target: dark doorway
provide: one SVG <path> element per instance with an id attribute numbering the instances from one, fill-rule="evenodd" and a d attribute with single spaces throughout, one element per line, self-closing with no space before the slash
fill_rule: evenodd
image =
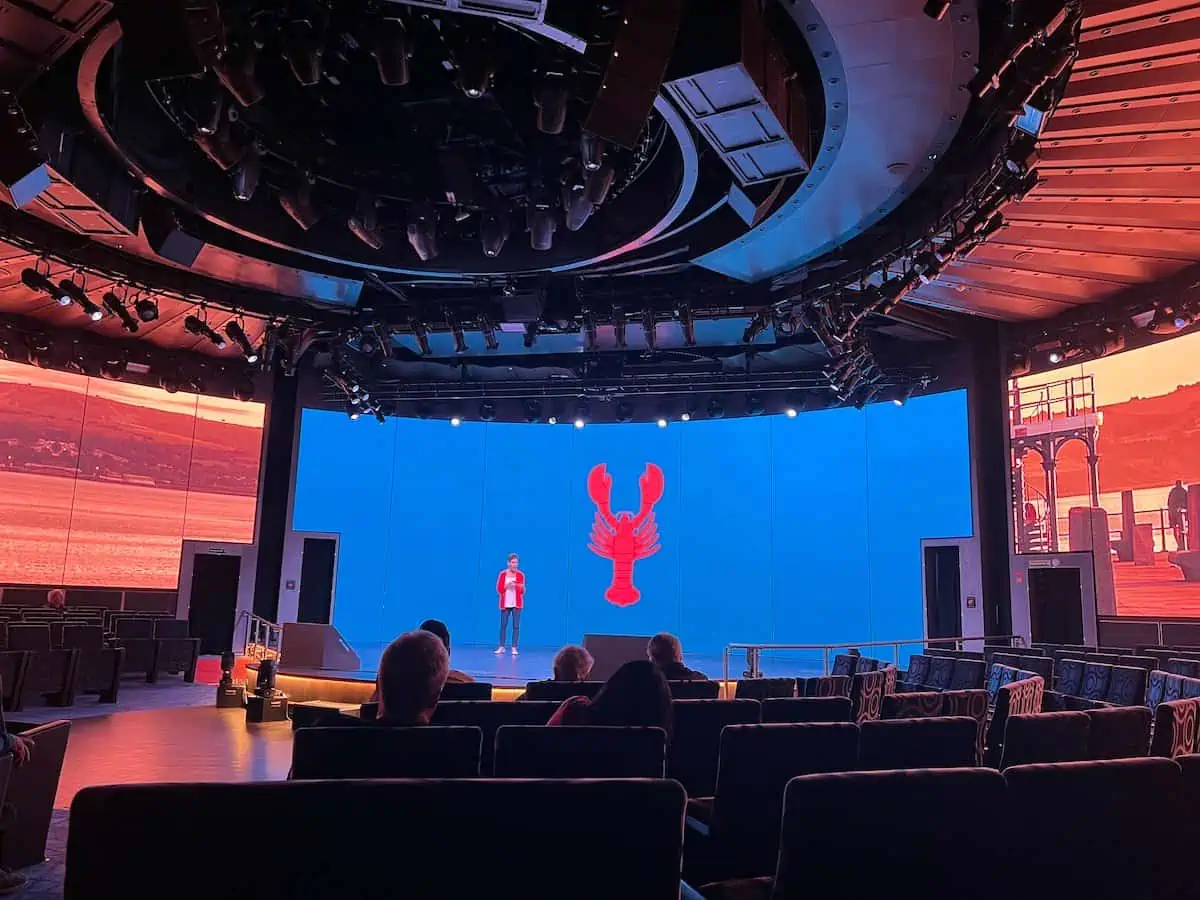
<path id="1" fill-rule="evenodd" d="M 212 554 L 197 554 L 194 558 L 189 610 L 190 636 L 200 638 L 200 654 L 218 654 L 232 649 L 241 563 L 240 556 Z"/>
<path id="2" fill-rule="evenodd" d="M 1080 570 L 1074 567 L 1055 568 L 1029 568 L 1028 573 L 1028 585 L 1031 637 L 1033 642 L 1078 645 L 1084 644 L 1082 597 Z"/>
<path id="3" fill-rule="evenodd" d="M 927 546 L 924 550 L 926 627 L 928 639 L 962 637 L 962 619 L 960 601 L 961 590 L 960 573 L 960 547 L 952 546 Z"/>
<path id="4" fill-rule="evenodd" d="M 330 620 L 337 540 L 330 538 L 305 538 L 303 543 L 300 591 L 298 600 L 297 621 L 304 623 L 328 624 Z"/>

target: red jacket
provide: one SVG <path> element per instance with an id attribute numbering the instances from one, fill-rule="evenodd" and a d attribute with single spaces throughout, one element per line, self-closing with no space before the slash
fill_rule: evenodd
<path id="1" fill-rule="evenodd" d="M 516 578 L 516 602 L 515 609 L 522 609 L 525 591 L 525 574 L 518 570 L 514 573 Z M 505 583 L 509 570 L 506 568 L 500 572 L 497 582 L 497 590 L 499 601 L 499 608 L 504 610 L 505 588 Z"/>

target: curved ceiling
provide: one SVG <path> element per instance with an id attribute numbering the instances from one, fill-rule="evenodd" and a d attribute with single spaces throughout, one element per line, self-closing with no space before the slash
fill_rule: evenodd
<path id="1" fill-rule="evenodd" d="M 1200 261 L 1200 160 L 1200 4 L 1164 1 L 1086 0 L 1079 56 L 1062 102 L 1045 127 L 1040 140 L 1040 183 L 1025 199 L 1004 208 L 1005 226 L 967 257 L 949 265 L 935 282 L 917 288 L 907 299 L 937 307 L 1014 322 L 1047 318 L 1120 295 L 1125 298 Z"/>

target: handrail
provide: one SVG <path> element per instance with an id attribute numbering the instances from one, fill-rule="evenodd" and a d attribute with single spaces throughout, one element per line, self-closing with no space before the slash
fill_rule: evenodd
<path id="1" fill-rule="evenodd" d="M 244 646 L 244 655 L 261 660 L 272 656 L 276 658 L 281 654 L 283 626 L 253 613 L 248 613 L 248 624 Z"/>
<path id="2" fill-rule="evenodd" d="M 829 674 L 830 650 L 887 646 L 893 647 L 893 661 L 898 666 L 901 645 L 931 645 L 951 643 L 956 645 L 972 641 L 1008 641 L 1009 645 L 1020 648 L 1024 646 L 1024 637 L 1020 635 L 988 635 L 976 636 L 857 642 L 826 644 L 735 643 L 727 644 L 723 652 L 723 679 L 726 684 L 730 681 L 729 657 L 732 650 L 743 650 L 753 653 L 751 667 L 751 671 L 757 671 L 758 653 L 763 650 L 821 650 L 823 657 L 822 674 Z"/>

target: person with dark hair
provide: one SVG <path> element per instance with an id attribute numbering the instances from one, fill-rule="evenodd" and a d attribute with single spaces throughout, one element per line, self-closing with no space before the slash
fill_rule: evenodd
<path id="1" fill-rule="evenodd" d="M 500 618 L 499 645 L 494 653 L 502 655 L 505 651 L 506 635 L 510 618 L 512 622 L 512 632 L 511 651 L 514 656 L 519 655 L 520 620 L 523 608 L 526 586 L 525 574 L 519 569 L 519 556 L 515 553 L 510 553 L 507 559 L 507 566 L 499 574 L 496 588 L 499 600 Z"/>
<path id="2" fill-rule="evenodd" d="M 681 644 L 677 637 L 669 633 L 663 632 L 652 637 L 647 646 L 647 658 L 660 669 L 669 681 L 683 681 L 708 680 L 706 675 L 683 665 Z"/>
<path id="3" fill-rule="evenodd" d="M 575 645 L 567 645 L 560 649 L 553 659 L 553 682 L 580 682 L 588 680 L 594 661 L 590 653 L 582 647 Z"/>
<path id="4" fill-rule="evenodd" d="M 374 724 L 408 726 L 428 724 L 436 706 L 449 671 L 449 655 L 441 638 L 423 629 L 401 635 L 386 648 L 381 657 L 377 676 L 378 714 Z"/>
<path id="5" fill-rule="evenodd" d="M 450 636 L 447 626 L 439 620 L 430 619 L 425 621 L 419 626 L 419 630 L 427 631 L 437 636 L 442 642 L 449 654 L 450 650 Z M 447 684 L 471 683 L 475 680 L 465 673 L 450 667 L 446 680 Z"/>
<path id="6" fill-rule="evenodd" d="M 551 726 L 595 725 L 659 727 L 665 729 L 670 740 L 672 726 L 672 698 L 668 682 L 659 668 L 649 661 L 630 661 L 621 666 L 592 700 L 582 696 L 567 698 L 547 723 Z"/>

